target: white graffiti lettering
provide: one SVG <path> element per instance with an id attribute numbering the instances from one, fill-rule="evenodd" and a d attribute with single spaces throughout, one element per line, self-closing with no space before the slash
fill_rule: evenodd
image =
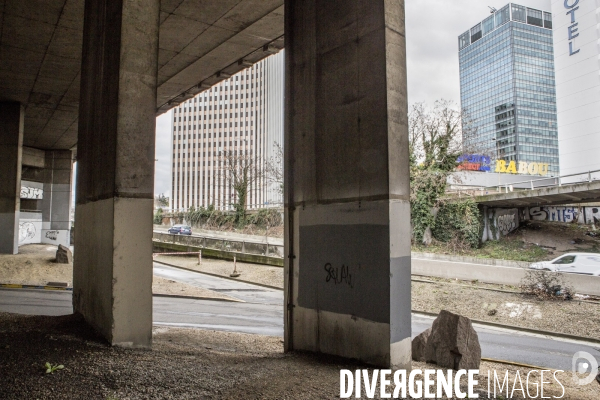
<path id="1" fill-rule="evenodd" d="M 516 228 L 517 226 L 516 221 L 515 214 L 505 214 L 507 215 L 503 215 L 499 216 L 497 220 L 498 228 L 502 235 L 506 235 Z"/>
<path id="2" fill-rule="evenodd" d="M 21 189 L 20 194 L 20 198 L 23 199 L 34 199 L 39 200 L 43 199 L 43 190 L 38 188 L 28 187 L 22 186 Z"/>

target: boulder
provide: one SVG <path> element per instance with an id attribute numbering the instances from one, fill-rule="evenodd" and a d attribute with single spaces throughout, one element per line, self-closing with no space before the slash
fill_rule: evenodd
<path id="1" fill-rule="evenodd" d="M 420 361 L 425 362 L 425 350 L 429 337 L 431 333 L 431 327 L 414 338 L 412 342 L 412 359 L 416 361 Z"/>
<path id="2" fill-rule="evenodd" d="M 444 310 L 443 309 L 433 323 L 429 337 L 426 344 L 424 357 L 426 362 L 432 362 L 441 367 L 455 370 L 464 369 L 479 369 L 481 358 L 481 348 L 478 340 L 478 336 L 473 327 L 470 319 Z"/>
<path id="3" fill-rule="evenodd" d="M 59 245 L 59 246 L 56 253 L 56 263 L 67 264 L 73 263 L 72 262 L 72 253 L 69 248 L 62 245 Z"/>

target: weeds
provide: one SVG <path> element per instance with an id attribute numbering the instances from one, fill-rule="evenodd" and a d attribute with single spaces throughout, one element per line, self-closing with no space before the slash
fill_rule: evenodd
<path id="1" fill-rule="evenodd" d="M 60 370 L 64 368 L 64 365 L 52 365 L 48 362 L 46 362 L 44 367 L 46 368 L 46 372 L 47 374 L 51 374 L 55 372 L 56 370 Z"/>
<path id="2" fill-rule="evenodd" d="M 540 300 L 572 300 L 574 292 L 571 288 L 567 286 L 565 281 L 560 273 L 543 270 L 528 270 L 521 282 L 521 292 L 526 295 L 536 296 Z"/>

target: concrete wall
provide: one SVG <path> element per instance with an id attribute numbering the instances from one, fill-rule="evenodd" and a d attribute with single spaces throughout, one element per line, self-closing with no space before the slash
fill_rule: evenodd
<path id="1" fill-rule="evenodd" d="M 152 213 L 153 206 L 158 40 L 160 0 L 138 1 L 86 0 L 85 9 L 77 154 L 78 159 L 75 249 L 74 257 L 73 300 L 74 311 L 79 313 L 113 345 L 136 347 L 150 347 L 152 340 Z"/>
<path id="2" fill-rule="evenodd" d="M 285 139 L 286 203 L 286 293 L 285 349 L 327 353 L 356 359 L 382 366 L 410 367 L 411 352 L 410 281 L 410 221 L 404 6 L 403 0 L 345 1 L 309 1 L 287 0 L 286 5 L 286 135 Z"/>
<path id="3" fill-rule="evenodd" d="M 483 207 L 481 211 L 483 215 L 483 224 L 481 241 L 485 242 L 489 240 L 499 240 L 504 236 L 518 228 L 520 223 L 519 210 L 515 208 L 511 209 L 493 208 Z"/>
<path id="4" fill-rule="evenodd" d="M 18 250 L 19 225 L 22 152 L 24 121 L 24 109 L 20 103 L 10 102 L 0 102 L 0 171 L 2 171 L 2 181 L 0 185 L 0 254 L 16 254 Z"/>

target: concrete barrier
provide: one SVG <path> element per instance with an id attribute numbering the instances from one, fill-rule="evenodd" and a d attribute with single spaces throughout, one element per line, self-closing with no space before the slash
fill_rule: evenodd
<path id="1" fill-rule="evenodd" d="M 412 253 L 412 274 L 417 275 L 469 281 L 475 280 L 486 283 L 519 286 L 527 270 L 529 263 L 518 263 L 500 260 L 489 260 L 441 255 L 436 259 L 436 255 L 429 254 L 424 258 L 422 253 Z M 600 277 L 596 277 L 587 275 L 563 274 L 566 281 L 577 293 L 600 296 Z M 472 261 L 476 259 L 477 263 L 469 262 L 465 260 Z M 478 261 L 487 261 L 487 265 Z M 506 264 L 511 266 L 502 266 Z"/>

